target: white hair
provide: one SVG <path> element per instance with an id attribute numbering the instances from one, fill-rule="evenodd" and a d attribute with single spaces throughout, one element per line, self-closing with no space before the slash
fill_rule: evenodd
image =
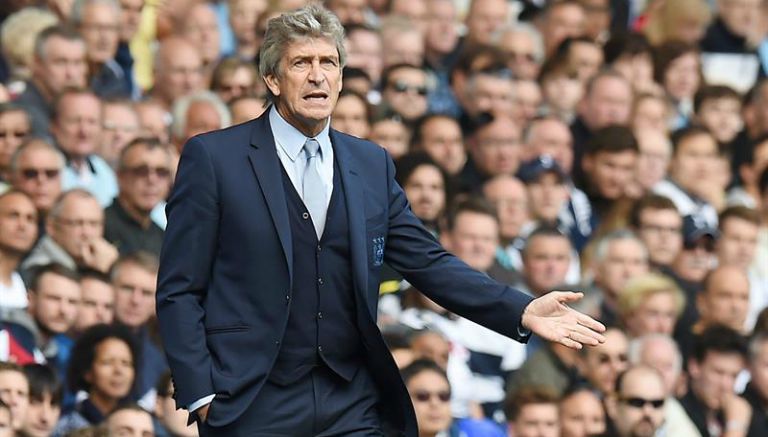
<path id="1" fill-rule="evenodd" d="M 177 138 L 181 138 L 184 134 L 187 124 L 187 113 L 191 105 L 198 102 L 208 103 L 215 109 L 219 116 L 221 123 L 220 128 L 229 127 L 232 122 L 231 115 L 228 108 L 216 94 L 210 91 L 202 91 L 190 95 L 179 98 L 174 104 L 172 110 L 173 121 L 171 127 L 172 134 Z"/>

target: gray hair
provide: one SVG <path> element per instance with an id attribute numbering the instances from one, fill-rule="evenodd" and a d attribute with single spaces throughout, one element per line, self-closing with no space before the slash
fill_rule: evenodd
<path id="1" fill-rule="evenodd" d="M 47 217 L 50 220 L 61 218 L 61 213 L 64 205 L 70 197 L 93 200 L 96 204 L 100 206 L 95 196 L 90 192 L 82 188 L 74 188 L 60 194 L 54 203 Z M 101 208 L 98 209 L 103 212 Z"/>
<path id="2" fill-rule="evenodd" d="M 63 170 L 66 162 L 66 159 L 64 155 L 60 150 L 44 139 L 37 137 L 28 140 L 21 144 L 12 155 L 10 161 L 10 166 L 11 174 L 15 174 L 19 170 L 19 160 L 23 154 L 30 150 L 44 150 L 54 154 L 57 158 L 59 162 L 59 170 Z"/>
<path id="3" fill-rule="evenodd" d="M 339 55 L 340 68 L 343 68 L 346 62 L 346 52 L 344 46 L 344 30 L 338 19 L 334 14 L 318 4 L 311 4 L 292 12 L 288 12 L 269 20 L 264 38 L 259 52 L 259 73 L 263 78 L 269 76 L 280 76 L 280 62 L 290 44 L 300 39 L 313 38 L 321 38 L 329 40 L 334 43 Z M 274 101 L 275 97 L 268 88 L 268 100 Z"/>
<path id="4" fill-rule="evenodd" d="M 620 229 L 609 233 L 602 237 L 597 244 L 595 251 L 595 261 L 599 263 L 604 261 L 607 255 L 610 244 L 619 240 L 632 240 L 637 242 L 642 248 L 644 258 L 647 260 L 649 256 L 647 248 L 641 239 L 633 232 L 627 229 Z"/>
<path id="5" fill-rule="evenodd" d="M 535 62 L 541 64 L 545 59 L 545 50 L 543 38 L 539 30 L 532 24 L 525 22 L 517 22 L 515 23 L 504 26 L 496 32 L 494 34 L 492 38 L 493 43 L 498 46 L 503 37 L 509 33 L 522 34 L 526 35 L 532 40 L 534 53 Z"/>
<path id="6" fill-rule="evenodd" d="M 629 342 L 627 354 L 629 362 L 634 365 L 641 364 L 650 364 L 642 362 L 642 357 L 643 353 L 651 342 L 661 342 L 668 346 L 673 350 L 675 355 L 674 368 L 676 374 L 679 375 L 682 370 L 683 362 L 682 355 L 678 346 L 674 339 L 665 334 L 657 333 L 649 334 L 633 339 Z"/>
<path id="7" fill-rule="evenodd" d="M 179 98 L 174 104 L 172 110 L 173 121 L 171 127 L 172 134 L 177 138 L 181 138 L 186 130 L 187 120 L 187 113 L 191 105 L 198 102 L 208 103 L 215 109 L 219 116 L 221 123 L 221 128 L 229 127 L 232 122 L 231 115 L 228 108 L 216 94 L 210 91 L 202 91 L 190 95 Z"/>
<path id="8" fill-rule="evenodd" d="M 117 0 L 75 0 L 72 6 L 70 18 L 71 22 L 76 26 L 82 25 L 84 12 L 87 6 L 94 4 L 105 4 L 113 8 L 116 12 L 117 17 L 121 16 L 122 10 Z"/>

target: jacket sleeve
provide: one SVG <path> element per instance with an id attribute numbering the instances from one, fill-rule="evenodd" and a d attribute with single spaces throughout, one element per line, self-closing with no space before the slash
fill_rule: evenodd
<path id="1" fill-rule="evenodd" d="M 157 293 L 157 315 L 162 339 L 174 381 L 177 406 L 187 407 L 196 400 L 215 393 L 211 376 L 212 361 L 207 346 L 204 322 L 205 314 L 204 306 L 218 241 L 219 225 L 219 198 L 216 175 L 211 157 L 199 136 L 188 141 L 183 150 L 173 191 L 166 209 L 168 221 L 161 253 Z"/>
<path id="2" fill-rule="evenodd" d="M 387 169 L 389 209 L 389 226 L 385 253 L 386 261 L 418 290 L 448 310 L 513 339 L 524 342 L 529 338 L 528 332 L 522 329 L 521 320 L 524 309 L 533 298 L 520 291 L 495 281 L 485 274 L 471 268 L 458 258 L 446 251 L 422 225 L 418 218 L 413 215 L 404 192 L 394 179 L 394 165 L 387 155 Z"/>

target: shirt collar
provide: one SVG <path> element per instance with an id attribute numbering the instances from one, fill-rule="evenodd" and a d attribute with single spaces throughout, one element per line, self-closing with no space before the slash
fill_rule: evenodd
<path id="1" fill-rule="evenodd" d="M 275 105 L 272 105 L 269 115 L 270 126 L 277 145 L 282 148 L 285 153 L 292 161 L 296 160 L 304 145 L 308 137 L 307 137 L 283 118 L 278 112 Z M 321 132 L 314 138 L 319 142 L 322 156 L 330 156 L 331 144 L 329 133 L 330 118 Z"/>

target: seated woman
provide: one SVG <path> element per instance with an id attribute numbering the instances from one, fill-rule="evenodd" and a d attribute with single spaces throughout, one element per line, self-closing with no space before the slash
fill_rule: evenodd
<path id="1" fill-rule="evenodd" d="M 75 410 L 61 418 L 53 433 L 54 437 L 63 436 L 74 430 L 100 424 L 116 408 L 126 401 L 136 380 L 137 370 L 137 350 L 133 338 L 127 329 L 119 326 L 95 325 L 84 332 L 78 340 L 73 348 L 67 374 L 68 385 L 72 392 L 85 392 L 87 397 L 76 405 Z"/>
<path id="2" fill-rule="evenodd" d="M 633 278 L 628 281 L 618 298 L 618 310 L 620 322 L 630 338 L 640 337 L 647 334 L 662 334 L 671 335 L 685 305 L 685 296 L 674 281 L 669 277 L 656 273 L 647 273 Z"/>

